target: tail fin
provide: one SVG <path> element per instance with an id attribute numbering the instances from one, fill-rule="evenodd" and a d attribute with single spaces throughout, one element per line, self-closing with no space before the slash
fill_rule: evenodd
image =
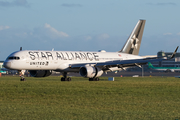
<path id="1" fill-rule="evenodd" d="M 121 52 L 135 55 L 137 55 L 139 54 L 139 51 L 141 43 L 143 33 L 146 20 L 139 20 L 134 29 L 130 35 L 128 39 L 123 47 L 121 51 L 118 52 Z"/>
<path id="2" fill-rule="evenodd" d="M 148 64 L 148 68 L 154 68 L 154 67 L 149 61 Z"/>

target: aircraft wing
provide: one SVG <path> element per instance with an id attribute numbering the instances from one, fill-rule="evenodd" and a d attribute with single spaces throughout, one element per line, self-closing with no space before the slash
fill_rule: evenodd
<path id="1" fill-rule="evenodd" d="M 146 64 L 149 62 L 159 61 L 168 60 L 164 58 L 146 58 L 148 59 L 144 58 L 146 59 L 140 59 L 124 60 L 120 60 L 110 61 L 97 63 L 93 63 L 77 64 L 72 64 L 68 67 L 73 68 L 79 68 L 83 66 L 89 65 L 91 66 L 95 66 L 101 68 L 103 69 L 101 70 L 107 70 L 112 67 L 118 67 L 120 68 L 134 66 L 138 66 Z"/>
<path id="2" fill-rule="evenodd" d="M 153 62 L 158 61 L 169 60 L 166 58 L 160 58 L 156 57 L 152 57 L 150 58 L 137 59 L 125 60 L 117 60 L 104 62 L 92 63 L 76 64 L 72 64 L 68 66 L 71 68 L 76 68 L 76 69 L 81 67 L 84 66 L 88 65 L 91 66 L 95 66 L 101 68 L 103 70 L 107 70 L 112 67 L 118 67 L 120 68 L 134 66 L 138 66 L 147 64 L 149 62 Z M 178 46 L 172 55 L 169 59 L 170 59 L 174 58 L 178 48 Z"/>

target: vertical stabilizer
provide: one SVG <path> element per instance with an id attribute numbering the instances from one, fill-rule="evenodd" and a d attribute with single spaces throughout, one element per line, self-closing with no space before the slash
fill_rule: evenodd
<path id="1" fill-rule="evenodd" d="M 139 54 L 139 51 L 141 43 L 143 33 L 146 20 L 139 20 L 134 29 L 130 35 L 128 39 L 123 47 L 121 51 L 118 52 L 121 52 L 135 55 L 137 55 Z"/>

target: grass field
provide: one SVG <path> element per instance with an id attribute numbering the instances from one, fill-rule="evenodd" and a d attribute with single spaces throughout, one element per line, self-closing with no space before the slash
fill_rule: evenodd
<path id="1" fill-rule="evenodd" d="M 154 119 L 165 120 L 180 120 L 180 79 L 171 77 L 167 78 L 157 77 L 137 78 L 125 77 L 123 78 L 117 77 L 114 82 L 112 81 L 107 81 L 108 78 L 104 77 L 101 78 L 101 81 L 93 81 L 89 82 L 87 79 L 78 77 L 73 77 L 71 82 L 61 82 L 59 77 L 35 78 L 26 78 L 26 82 L 21 82 L 19 77 L 0 77 L 0 119 L 4 120 L 13 119 L 30 119 L 28 120 L 37 119 L 57 120 L 61 119 L 65 120 L 74 119 L 80 119 L 87 120 L 91 119 L 106 120 L 110 120 L 125 119 L 132 120 L 136 119 L 141 120 L 149 119 L 150 120 Z"/>

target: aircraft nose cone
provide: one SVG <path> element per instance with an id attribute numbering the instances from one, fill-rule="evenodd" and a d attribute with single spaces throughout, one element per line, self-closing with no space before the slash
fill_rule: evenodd
<path id="1" fill-rule="evenodd" d="M 3 65 L 5 68 L 10 69 L 11 67 L 11 62 L 4 62 Z"/>

